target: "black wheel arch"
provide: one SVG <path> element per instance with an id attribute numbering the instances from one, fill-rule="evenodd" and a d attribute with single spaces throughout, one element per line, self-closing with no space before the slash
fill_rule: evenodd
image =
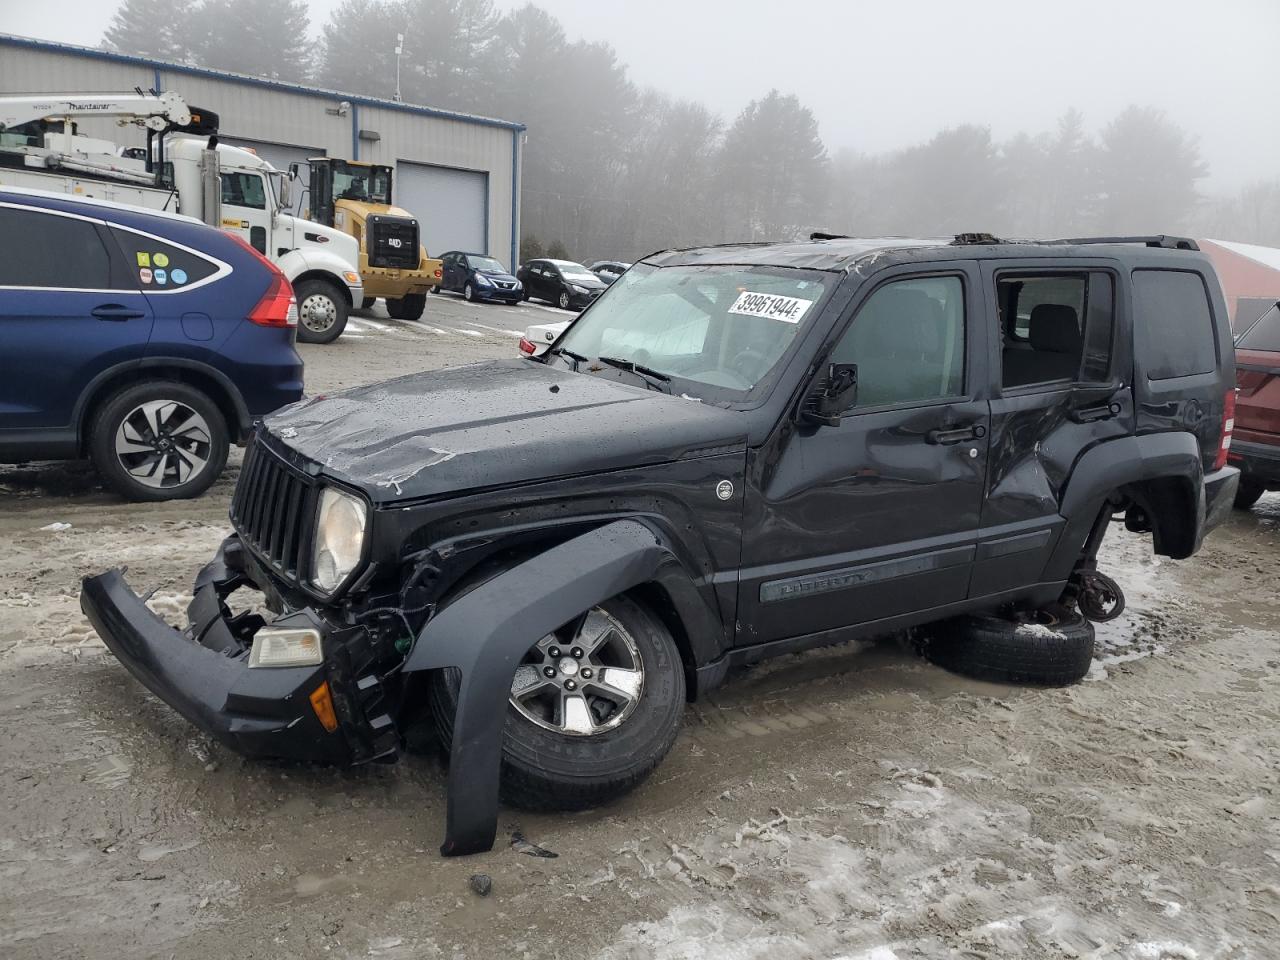
<path id="1" fill-rule="evenodd" d="M 157 356 L 125 362 L 109 368 L 95 376 L 81 394 L 73 413 L 73 422 L 76 426 L 78 454 L 84 455 L 87 450 L 88 428 L 95 412 L 108 397 L 125 386 L 153 380 L 175 380 L 196 388 L 207 394 L 223 416 L 233 443 L 241 444 L 246 440 L 254 419 L 249 412 L 242 396 L 228 376 L 207 364 L 186 358 Z"/>

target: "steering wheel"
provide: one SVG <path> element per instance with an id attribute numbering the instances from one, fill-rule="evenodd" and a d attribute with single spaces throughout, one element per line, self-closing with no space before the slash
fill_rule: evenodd
<path id="1" fill-rule="evenodd" d="M 764 353 L 752 347 L 748 346 L 737 353 L 728 363 L 729 369 L 736 373 L 746 381 L 753 383 L 767 368 L 767 359 Z"/>

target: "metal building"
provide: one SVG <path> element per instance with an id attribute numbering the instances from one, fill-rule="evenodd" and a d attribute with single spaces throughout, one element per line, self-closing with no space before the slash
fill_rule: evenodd
<path id="1" fill-rule="evenodd" d="M 107 52 L 101 50 L 0 34 L 0 94 L 123 92 L 135 89 L 175 90 L 191 103 L 219 113 L 222 142 L 251 147 L 280 170 L 290 162 L 323 155 L 395 165 L 394 200 L 420 219 L 424 244 L 432 256 L 455 248 L 509 259 L 512 270 L 518 258 L 522 124 Z M 121 129 L 106 119 L 81 122 L 84 135 L 113 139 L 126 145 L 143 146 L 144 136 L 135 126 Z"/>

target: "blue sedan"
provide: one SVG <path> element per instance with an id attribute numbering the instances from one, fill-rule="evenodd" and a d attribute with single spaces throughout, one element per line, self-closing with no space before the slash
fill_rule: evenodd
<path id="1" fill-rule="evenodd" d="M 456 251 L 451 251 L 442 255 L 443 270 L 441 283 L 437 289 L 460 292 L 467 301 L 496 301 L 514 305 L 523 300 L 523 285 L 497 259 L 486 255 Z"/>

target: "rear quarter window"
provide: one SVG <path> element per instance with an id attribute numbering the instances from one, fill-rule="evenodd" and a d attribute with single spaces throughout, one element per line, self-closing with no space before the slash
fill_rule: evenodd
<path id="1" fill-rule="evenodd" d="M 221 265 L 203 256 L 153 237 L 113 226 L 112 232 L 122 250 L 139 289 L 147 292 L 178 291 L 191 287 L 211 277 L 218 272 Z"/>
<path id="2" fill-rule="evenodd" d="M 1280 305 L 1274 305 L 1247 329 L 1236 344 L 1239 349 L 1280 352 Z"/>
<path id="3" fill-rule="evenodd" d="M 1140 269 L 1133 272 L 1136 329 L 1142 359 L 1141 364 L 1149 380 L 1159 380 L 1212 372 L 1217 368 L 1215 333 L 1207 289 L 1201 275 L 1191 271 Z"/>

